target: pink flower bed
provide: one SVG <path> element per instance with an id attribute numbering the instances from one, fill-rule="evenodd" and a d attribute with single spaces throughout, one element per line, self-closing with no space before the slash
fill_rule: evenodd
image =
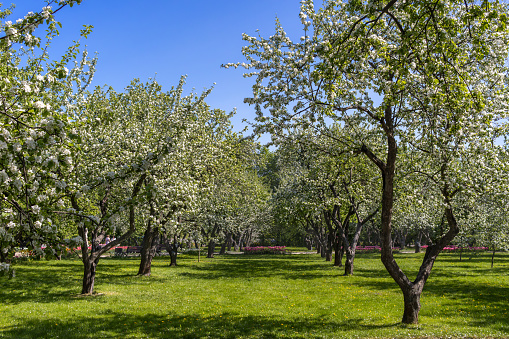
<path id="1" fill-rule="evenodd" d="M 244 250 L 244 254 L 286 254 L 286 246 L 271 246 L 267 247 L 263 246 L 259 246 L 255 247 L 244 247 L 243 252 Z"/>
<path id="2" fill-rule="evenodd" d="M 444 247 L 443 251 L 445 252 L 449 252 L 462 251 L 460 250 L 467 251 L 484 251 L 488 250 L 488 247 L 465 247 L 451 246 L 447 246 L 449 247 Z"/>
<path id="3" fill-rule="evenodd" d="M 356 252 L 364 252 L 366 253 L 381 252 L 381 247 L 379 246 L 357 246 L 356 248 Z M 391 249 L 396 250 L 400 250 L 400 248 L 398 247 L 394 247 Z"/>

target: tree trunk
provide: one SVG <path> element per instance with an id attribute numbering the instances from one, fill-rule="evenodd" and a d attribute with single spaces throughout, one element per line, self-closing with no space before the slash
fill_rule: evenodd
<path id="1" fill-rule="evenodd" d="M 177 259 L 179 243 L 176 234 L 173 238 L 173 242 L 167 241 L 166 240 L 165 245 L 166 249 L 170 256 L 170 267 L 177 266 Z M 188 241 L 187 245 L 189 246 L 190 244 Z"/>
<path id="2" fill-rule="evenodd" d="M 332 249 L 327 249 L 326 253 L 325 254 L 325 261 L 330 262 L 332 261 Z"/>
<path id="3" fill-rule="evenodd" d="M 326 256 L 326 247 L 322 244 L 320 248 L 320 254 L 321 258 L 325 258 Z"/>
<path id="4" fill-rule="evenodd" d="M 233 242 L 233 237 L 231 232 L 230 231 L 227 235 L 226 241 L 227 245 L 227 250 L 230 251 L 231 251 L 232 246 Z"/>
<path id="5" fill-rule="evenodd" d="M 214 258 L 215 242 L 214 240 L 210 240 L 208 244 L 208 247 L 207 258 Z"/>
<path id="6" fill-rule="evenodd" d="M 170 252 L 169 250 L 170 258 L 170 267 L 178 266 L 177 265 L 177 263 L 178 245 L 174 243 L 170 245 Z"/>
<path id="7" fill-rule="evenodd" d="M 344 275 L 346 276 L 353 275 L 354 265 L 354 261 L 355 253 L 353 250 L 347 249 L 345 251 L 346 258 L 345 263 L 345 271 Z"/>
<path id="8" fill-rule="evenodd" d="M 312 240 L 307 237 L 305 239 L 306 247 L 310 252 L 312 249 Z"/>
<path id="9" fill-rule="evenodd" d="M 141 253 L 141 259 L 139 268 L 138 275 L 149 276 L 151 275 L 151 264 L 152 260 L 156 253 L 157 247 L 159 243 L 159 228 L 152 228 L 151 225 L 148 225 L 144 235 Z"/>
<path id="10" fill-rule="evenodd" d="M 243 234 L 239 234 L 232 236 L 232 238 L 234 246 L 234 250 L 235 252 L 239 252 L 241 251 L 242 235 Z"/>
<path id="11" fill-rule="evenodd" d="M 253 231 L 254 230 L 250 229 L 246 232 L 246 236 L 244 238 L 245 247 L 251 247 L 252 239 L 252 235 Z"/>
<path id="12" fill-rule="evenodd" d="M 336 244 L 334 247 L 335 254 L 334 255 L 334 266 L 339 267 L 343 266 L 342 265 L 343 249 L 343 248 L 340 244 Z M 337 243 L 337 240 L 336 241 Z"/>
<path id="13" fill-rule="evenodd" d="M 0 262 L 10 264 L 11 262 L 12 256 L 10 256 L 10 253 L 4 253 L 2 249 L 0 247 Z"/>
<path id="14" fill-rule="evenodd" d="M 494 261 L 495 251 L 496 251 L 494 247 L 492 254 L 491 263 L 491 268 L 495 267 L 494 266 Z"/>
<path id="15" fill-rule="evenodd" d="M 226 252 L 226 241 L 222 243 L 221 248 L 219 254 L 220 255 L 224 255 Z"/>
<path id="16" fill-rule="evenodd" d="M 81 294 L 86 294 L 90 295 L 93 293 L 94 289 L 95 278 L 96 272 L 96 268 L 99 261 L 99 256 L 96 260 L 92 260 L 88 257 L 83 259 L 84 269 L 84 273 L 82 285 L 82 289 Z"/>
<path id="17" fill-rule="evenodd" d="M 419 312 L 421 307 L 420 300 L 422 289 L 414 285 L 414 286 L 403 289 L 402 290 L 404 297 L 404 312 L 402 322 L 408 324 L 417 324 L 418 320 Z"/>
<path id="18" fill-rule="evenodd" d="M 419 298 L 420 294 L 414 292 L 413 285 L 397 264 L 393 256 L 392 249 L 392 219 L 394 199 L 394 184 L 395 166 L 397 155 L 397 142 L 394 133 L 393 116 L 392 107 L 385 107 L 384 117 L 381 121 L 383 128 L 387 138 L 387 157 L 385 163 L 374 154 L 364 144 L 360 150 L 381 170 L 383 183 L 382 188 L 381 238 L 381 260 L 388 272 L 401 289 L 404 295 L 404 315 L 402 321 L 404 323 L 417 323 L 418 319 L 418 311 L 420 307 Z M 429 274 L 423 274 L 428 267 L 430 271 L 432 264 L 425 258 L 418 275 L 417 279 L 421 280 L 422 287 Z M 430 249 L 428 247 L 427 254 Z"/>
<path id="19" fill-rule="evenodd" d="M 400 231 L 399 234 L 399 239 L 400 249 L 402 250 L 406 248 L 406 233 L 404 231 Z"/>
<path id="20" fill-rule="evenodd" d="M 332 261 L 333 244 L 334 240 L 333 238 L 334 236 L 330 230 L 329 230 L 327 238 L 327 244 L 325 260 L 328 262 Z"/>

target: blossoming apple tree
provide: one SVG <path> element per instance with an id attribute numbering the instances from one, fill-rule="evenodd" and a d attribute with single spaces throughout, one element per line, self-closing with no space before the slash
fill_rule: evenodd
<path id="1" fill-rule="evenodd" d="M 252 71 L 246 75 L 257 78 L 253 88 L 253 97 L 245 100 L 257 108 L 258 131 L 277 135 L 296 125 L 308 125 L 327 122 L 326 116 L 359 131 L 348 145 L 352 151 L 364 154 L 381 173 L 381 222 L 382 262 L 403 293 L 404 299 L 403 323 L 417 323 L 420 306 L 420 297 L 435 260 L 444 247 L 452 241 L 460 229 L 454 213 L 463 195 L 475 194 L 473 183 L 483 176 L 484 158 L 497 155 L 491 138 L 506 118 L 507 96 L 505 70 L 508 42 L 507 7 L 497 1 L 464 1 L 452 0 L 400 2 L 396 0 L 384 1 L 325 1 L 320 9 L 314 10 L 313 1 L 303 0 L 300 13 L 304 34 L 300 41 L 293 42 L 278 22 L 275 34 L 268 38 L 244 36 L 249 45 L 242 49 L 248 63 L 225 65 L 242 66 Z M 433 185 L 432 193 L 439 194 L 447 228 L 428 248 L 416 278 L 412 281 L 398 265 L 392 254 L 392 222 L 395 188 L 395 176 L 402 164 L 407 168 L 411 166 Z M 383 135 L 383 143 L 375 150 L 365 142 L 365 129 Z M 415 163 L 406 161 L 398 156 L 402 147 L 410 152 Z"/>
<path id="2" fill-rule="evenodd" d="M 145 231 L 139 271 L 138 275 L 150 275 L 151 261 L 156 252 L 156 245 L 164 241 L 171 257 L 171 265 L 176 265 L 176 251 L 184 236 L 196 232 L 196 223 L 191 221 L 200 201 L 200 196 L 210 191 L 213 179 L 213 173 L 224 161 L 224 151 L 222 145 L 225 137 L 231 132 L 230 118 L 233 113 L 227 115 L 223 110 L 211 109 L 201 98 L 188 116 L 180 116 L 180 121 L 184 124 L 186 132 L 173 139 L 174 144 L 173 150 L 152 169 L 145 180 L 150 188 L 145 209 L 147 227 Z"/>
<path id="3" fill-rule="evenodd" d="M 348 139 L 351 131 L 336 124 L 322 128 L 319 133 L 310 129 L 303 131 L 296 131 L 281 142 L 279 150 L 283 168 L 294 167 L 284 184 L 289 185 L 286 189 L 293 187 L 287 194 L 294 195 L 293 199 L 302 199 L 311 208 L 307 211 L 311 215 L 320 216 L 321 224 L 326 224 L 326 236 L 322 241 L 325 248 L 325 256 L 327 261 L 331 260 L 333 249 L 335 253 L 334 266 L 341 266 L 342 253 L 346 252 L 345 275 L 353 275 L 353 263 L 357 244 L 364 225 L 375 216 L 378 211 L 379 202 L 377 189 L 379 176 L 368 164 L 364 158 L 359 156 L 351 156 L 349 150 L 338 147 L 334 140 Z M 316 223 L 311 223 L 316 237 L 320 239 L 320 229 Z"/>
<path id="4" fill-rule="evenodd" d="M 79 140 L 73 147 L 75 166 L 74 171 L 68 177 L 65 187 L 72 207 L 59 212 L 74 218 L 78 227 L 77 231 L 82 240 L 81 255 L 84 266 L 82 293 L 87 294 L 93 293 L 96 268 L 102 254 L 131 236 L 136 228 L 146 224 L 143 212 L 154 208 L 153 196 L 159 194 L 171 195 L 175 187 L 156 181 L 157 174 L 164 170 L 164 165 L 168 165 L 167 170 L 179 169 L 178 166 L 171 166 L 171 161 L 179 161 L 178 154 L 184 151 L 184 142 L 193 138 L 198 123 L 203 121 L 196 118 L 203 109 L 202 101 L 209 91 L 205 91 L 199 98 L 193 94 L 183 96 L 184 77 L 179 84 L 168 92 L 163 92 L 161 86 L 152 80 L 145 84 L 137 80 L 132 81 L 123 93 L 118 93 L 111 88 L 98 88 L 87 96 L 80 106 L 69 107 L 67 113 L 71 115 L 75 128 L 80 131 Z M 120 234 L 115 240 L 103 246 L 101 244 L 107 234 Z M 187 193 L 193 195 L 193 189 Z M 194 166 L 201 165 L 195 161 Z M 170 175 L 181 175 L 174 172 Z"/>
<path id="5" fill-rule="evenodd" d="M 10 9 L 0 9 L 0 17 L 3 21 L 0 27 L 0 224 L 0 256 L 2 263 L 1 269 L 8 269 L 8 263 L 13 254 L 15 245 L 22 245 L 42 254 L 42 245 L 47 244 L 46 251 L 50 254 L 57 254 L 58 248 L 50 245 L 58 242 L 56 226 L 52 221 L 50 212 L 60 200 L 62 190 L 61 179 L 62 175 L 73 170 L 73 163 L 71 151 L 69 147 L 76 135 L 70 130 L 65 110 L 65 104 L 71 105 L 80 100 L 80 94 L 90 82 L 95 68 L 95 60 L 87 58 L 86 53 L 79 53 L 79 43 L 75 43 L 60 60 L 51 61 L 47 52 L 52 40 L 57 35 L 59 23 L 55 19 L 54 14 L 65 7 L 80 3 L 82 1 L 66 0 L 64 1 L 50 1 L 40 12 L 31 12 L 13 22 L 7 19 L 11 13 Z M 46 27 L 46 36 L 42 38 L 38 35 L 38 29 Z M 76 63 L 69 72 L 66 67 L 71 61 Z M 81 33 L 84 37 L 90 32 L 90 28 L 85 28 Z"/>

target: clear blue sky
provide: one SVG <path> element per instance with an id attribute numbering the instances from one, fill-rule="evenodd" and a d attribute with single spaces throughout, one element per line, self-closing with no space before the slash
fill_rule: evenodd
<path id="1" fill-rule="evenodd" d="M 242 78 L 242 69 L 224 69 L 219 66 L 224 63 L 245 61 L 240 50 L 245 43 L 240 36 L 244 33 L 255 36 L 257 28 L 262 36 L 267 37 L 274 34 L 276 16 L 292 38 L 298 39 L 302 34 L 299 13 L 300 1 L 296 0 L 153 0 L 140 1 L 126 0 L 83 0 L 82 5 L 65 8 L 57 14 L 57 18 L 62 24 L 61 34 L 53 43 L 50 53 L 55 59 L 78 37 L 82 25 L 94 25 L 94 31 L 85 42 L 90 53 L 98 52 L 98 64 L 93 86 L 108 84 L 121 92 L 133 78 L 139 78 L 143 81 L 155 76 L 158 82 L 166 89 L 177 84 L 181 75 L 187 75 L 187 90 L 194 88 L 198 91 L 216 84 L 206 103 L 229 112 L 236 106 L 238 113 L 233 122 L 238 131 L 242 128 L 241 119 L 246 118 L 252 120 L 254 116 L 254 108 L 243 103 L 243 97 L 250 96 L 253 79 Z M 24 16 L 29 11 L 38 11 L 46 4 L 41 0 L 12 0 L 3 4 L 16 3 L 16 9 L 11 20 Z"/>

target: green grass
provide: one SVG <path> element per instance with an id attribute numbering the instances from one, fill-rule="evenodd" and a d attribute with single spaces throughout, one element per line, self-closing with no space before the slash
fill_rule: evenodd
<path id="1" fill-rule="evenodd" d="M 79 296 L 82 266 L 79 260 L 25 262 L 16 266 L 17 274 L 13 280 L 0 279 L 0 338 L 356 338 L 384 338 L 509 337 L 509 254 L 498 254 L 492 270 L 488 253 L 459 262 L 457 254 L 444 254 L 439 257 L 423 293 L 419 325 L 404 326 L 400 324 L 402 313 L 402 297 L 398 288 L 388 275 L 376 254 L 359 254 L 356 259 L 355 277 L 343 277 L 341 269 L 334 268 L 316 255 L 257 256 L 230 255 L 197 261 L 197 253 L 180 255 L 178 268 L 168 267 L 169 259 L 162 256 L 154 260 L 151 277 L 136 277 L 138 258 L 117 259 L 107 258 L 100 261 L 95 289 L 100 295 L 84 297 Z M 406 271 L 416 272 L 423 254 L 397 254 L 397 258 Z"/>

